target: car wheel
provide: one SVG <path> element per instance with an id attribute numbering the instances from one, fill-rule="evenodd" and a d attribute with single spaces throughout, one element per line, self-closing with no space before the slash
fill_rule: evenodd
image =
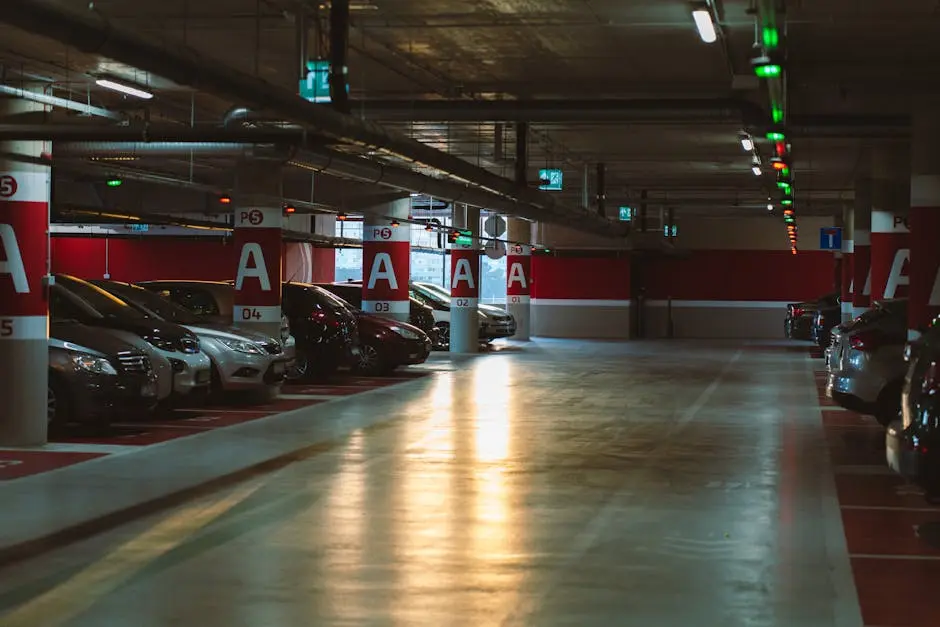
<path id="1" fill-rule="evenodd" d="M 355 367 L 356 371 L 363 374 L 383 374 L 389 371 L 388 364 L 378 348 L 370 344 L 361 344 L 357 363 Z"/>
<path id="2" fill-rule="evenodd" d="M 47 420 L 50 428 L 57 428 L 65 425 L 72 419 L 72 409 L 67 389 L 55 376 L 50 376 L 47 388 Z"/>
<path id="3" fill-rule="evenodd" d="M 302 349 L 295 349 L 295 357 L 292 365 L 285 373 L 285 379 L 289 381 L 294 381 L 308 379 L 311 375 L 311 365 L 308 354 Z"/>
<path id="4" fill-rule="evenodd" d="M 441 346 L 445 347 L 449 347 L 450 341 L 450 327 L 449 322 L 440 322 L 435 324 L 435 328 L 437 331 L 438 340 Z"/>
<path id="5" fill-rule="evenodd" d="M 888 384 L 880 393 L 875 406 L 874 416 L 881 426 L 887 427 L 892 421 L 897 420 L 901 409 L 901 395 L 903 384 L 900 380 Z"/>

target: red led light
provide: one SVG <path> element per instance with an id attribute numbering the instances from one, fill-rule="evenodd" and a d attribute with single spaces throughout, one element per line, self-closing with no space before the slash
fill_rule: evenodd
<path id="1" fill-rule="evenodd" d="M 232 200 L 231 196 L 223 195 L 218 198 L 219 203 L 224 204 L 231 204 Z"/>

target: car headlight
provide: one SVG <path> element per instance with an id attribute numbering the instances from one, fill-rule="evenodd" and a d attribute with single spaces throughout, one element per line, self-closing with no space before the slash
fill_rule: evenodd
<path id="1" fill-rule="evenodd" d="M 71 358 L 74 368 L 78 370 L 94 374 L 116 375 L 117 371 L 107 359 L 86 353 L 72 353 Z"/>
<path id="2" fill-rule="evenodd" d="M 224 338 L 216 338 L 219 343 L 234 351 L 249 354 L 263 354 L 264 352 L 260 347 L 248 341 Z"/>
<path id="3" fill-rule="evenodd" d="M 393 326 L 388 329 L 406 339 L 413 340 L 418 340 L 422 337 L 417 333 L 409 329 L 397 326 Z"/>
<path id="4" fill-rule="evenodd" d="M 163 338 L 159 336 L 144 336 L 143 339 L 158 349 L 168 352 L 176 352 L 176 346 L 174 340 Z"/>

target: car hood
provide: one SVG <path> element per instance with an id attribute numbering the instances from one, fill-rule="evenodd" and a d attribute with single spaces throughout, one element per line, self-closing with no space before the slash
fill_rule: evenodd
<path id="1" fill-rule="evenodd" d="M 393 327 L 397 327 L 409 330 L 423 335 L 424 331 L 417 327 L 409 323 L 384 317 L 379 315 L 362 312 L 357 314 L 358 323 L 369 325 L 375 328 L 391 329 Z"/>
<path id="2" fill-rule="evenodd" d="M 98 326 L 113 329 L 127 331 L 143 336 L 153 335 L 169 339 L 182 338 L 195 336 L 192 332 L 179 325 L 152 318 L 134 319 L 111 317 L 104 317 L 98 322 Z"/>
<path id="3" fill-rule="evenodd" d="M 52 322 L 49 329 L 49 343 L 51 347 L 94 353 L 100 356 L 111 356 L 124 352 L 142 352 L 134 346 L 112 335 L 107 331 L 78 323 L 68 322 Z"/>
<path id="4" fill-rule="evenodd" d="M 190 330 L 199 337 L 215 338 L 242 341 L 249 341 L 259 343 L 268 343 L 275 342 L 275 338 L 256 332 L 227 325 L 205 324 L 202 323 L 198 325 L 184 325 L 186 329 Z"/>

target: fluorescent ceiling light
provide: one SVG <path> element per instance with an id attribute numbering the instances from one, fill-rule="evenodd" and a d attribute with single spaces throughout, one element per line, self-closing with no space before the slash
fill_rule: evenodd
<path id="1" fill-rule="evenodd" d="M 740 139 L 742 146 L 745 151 L 750 152 L 754 150 L 754 143 L 751 137 L 747 135 L 742 135 Z"/>
<path id="2" fill-rule="evenodd" d="M 692 11 L 692 15 L 701 38 L 706 43 L 714 43 L 717 39 L 717 34 L 711 14 L 707 7 L 705 8 L 699 8 Z"/>
<path id="3" fill-rule="evenodd" d="M 774 208 L 773 204 L 768 204 L 767 206 L 767 210 L 769 211 L 773 211 L 774 209 Z"/>
<path id="4" fill-rule="evenodd" d="M 124 83 L 120 83 L 109 79 L 97 79 L 96 84 L 102 87 L 139 98 L 148 100 L 154 97 L 152 93 Z"/>
<path id="5" fill-rule="evenodd" d="M 760 167 L 756 165 L 752 167 L 752 172 L 753 172 L 755 176 L 760 176 L 762 175 L 762 171 Z"/>

